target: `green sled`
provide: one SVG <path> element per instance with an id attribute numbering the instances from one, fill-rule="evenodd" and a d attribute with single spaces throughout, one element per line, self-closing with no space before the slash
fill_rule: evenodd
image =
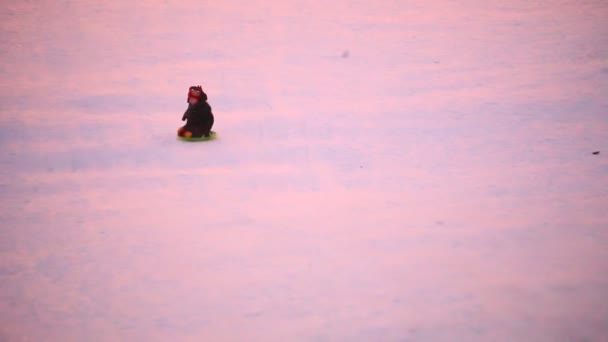
<path id="1" fill-rule="evenodd" d="M 178 136 L 177 137 L 179 140 L 192 142 L 199 141 L 203 141 L 212 140 L 216 138 L 217 134 L 215 131 L 211 131 L 209 136 L 207 137 L 203 136 L 201 137 L 191 137 L 189 138 Z"/>

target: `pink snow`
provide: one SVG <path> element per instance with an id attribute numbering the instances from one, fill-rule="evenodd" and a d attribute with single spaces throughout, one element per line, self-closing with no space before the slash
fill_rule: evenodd
<path id="1" fill-rule="evenodd" d="M 608 112 L 608 5 L 602 1 L 394 1 L 368 2 L 346 1 L 207 2 L 189 1 L 87 1 L 47 1 L 6 3 L 0 11 L 0 326 L 0 340 L 96 340 L 289 341 L 300 340 L 381 341 L 601 341 L 608 337 Z M 199 83 L 207 93 L 215 115 L 216 141 L 185 143 L 176 139 L 188 87 Z"/>

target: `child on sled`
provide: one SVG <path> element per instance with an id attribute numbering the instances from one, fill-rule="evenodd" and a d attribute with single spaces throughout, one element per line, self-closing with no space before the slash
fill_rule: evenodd
<path id="1" fill-rule="evenodd" d="M 198 86 L 190 86 L 187 97 L 188 107 L 184 114 L 183 113 L 182 121 L 186 121 L 186 125 L 179 128 L 177 132 L 178 136 L 187 138 L 196 137 L 209 137 L 214 121 L 214 117 L 212 113 L 211 107 L 207 102 L 207 96 L 200 85 Z"/>

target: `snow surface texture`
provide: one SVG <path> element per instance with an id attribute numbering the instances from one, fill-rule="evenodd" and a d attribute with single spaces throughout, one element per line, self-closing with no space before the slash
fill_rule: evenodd
<path id="1" fill-rule="evenodd" d="M 145 341 L 150 340 L 241 341 L 600 341 L 608 339 L 608 44 L 608 4 L 604 1 L 567 0 L 363 1 L 140 1 L 38 1 L 3 2 L 0 24 L 0 341 Z M 217 140 L 198 144 L 179 142 L 174 135 L 186 106 L 187 87 L 202 83 L 216 116 Z"/>

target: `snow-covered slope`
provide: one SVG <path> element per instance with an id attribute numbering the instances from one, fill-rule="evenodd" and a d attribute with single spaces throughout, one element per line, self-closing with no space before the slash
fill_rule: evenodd
<path id="1" fill-rule="evenodd" d="M 0 327 L 0 340 L 188 340 L 491 341 L 600 340 L 608 336 L 608 161 L 608 5 L 602 1 L 551 0 L 542 2 L 518 1 L 362 1 L 206 2 L 183 1 L 42 1 L 5 4 L 0 11 Z M 218 140 L 187 144 L 175 139 L 189 85 L 202 84 L 215 113 Z"/>

